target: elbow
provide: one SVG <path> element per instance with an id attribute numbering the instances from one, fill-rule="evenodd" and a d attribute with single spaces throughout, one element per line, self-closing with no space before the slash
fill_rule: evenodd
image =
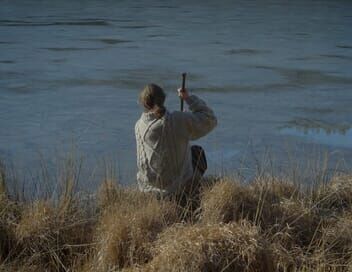
<path id="1" fill-rule="evenodd" d="M 211 132 L 216 127 L 218 122 L 216 117 L 214 116 L 213 118 L 209 119 L 207 124 L 205 128 L 204 135 L 205 135 Z"/>

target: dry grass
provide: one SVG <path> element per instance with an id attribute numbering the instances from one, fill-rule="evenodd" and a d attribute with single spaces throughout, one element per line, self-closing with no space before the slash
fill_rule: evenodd
<path id="1" fill-rule="evenodd" d="M 41 265 L 48 270 L 53 271 L 66 270 L 73 261 L 77 261 L 84 253 L 87 247 L 92 241 L 92 236 L 93 226 L 91 221 L 81 216 L 80 212 L 72 202 L 69 206 L 66 203 L 65 209 L 61 206 L 54 206 L 50 201 L 37 201 L 24 209 L 20 220 L 15 230 L 15 234 L 18 250 L 24 259 L 27 265 Z"/>
<path id="2" fill-rule="evenodd" d="M 88 244 L 92 242 L 92 233 L 94 226 L 92 219 L 86 217 L 86 213 L 79 204 L 79 199 L 74 199 L 73 187 L 67 182 L 67 186 L 57 200 L 36 200 L 32 202 L 15 202 L 9 199 L 3 189 L 0 195 L 0 226 L 1 230 L 0 239 L 2 263 L 0 268 L 7 271 L 66 271 L 72 263 L 79 262 L 80 257 L 85 256 L 85 252 Z"/>
<path id="3" fill-rule="evenodd" d="M 0 264 L 10 257 L 12 252 L 12 248 L 15 243 L 15 239 L 13 229 L 16 223 L 18 216 L 19 211 L 19 207 L 14 202 L 9 199 L 6 186 L 6 179 L 5 170 L 0 162 Z"/>
<path id="4" fill-rule="evenodd" d="M 336 265 L 342 265 L 352 264 L 352 213 L 349 212 L 340 217 L 332 224 L 328 225 L 322 229 L 322 237 L 320 241 L 320 245 L 316 247 L 316 255 L 320 257 L 325 260 L 325 264 L 327 264 L 331 266 Z"/>
<path id="5" fill-rule="evenodd" d="M 215 224 L 205 225 L 201 224 L 182 226 L 175 226 L 165 231 L 160 237 L 155 246 L 155 256 L 151 262 L 142 270 L 147 271 L 248 271 L 270 271 L 272 266 L 270 255 L 270 250 L 266 247 L 266 243 L 260 235 L 258 228 L 245 221 L 228 224 Z"/>
<path id="6" fill-rule="evenodd" d="M 231 221 L 237 221 L 244 218 L 251 220 L 255 218 L 258 203 L 250 187 L 243 186 L 237 182 L 225 179 L 217 183 L 204 192 L 201 203 L 201 208 L 202 212 L 201 217 L 202 222 L 207 223 L 227 223 Z"/>
<path id="7" fill-rule="evenodd" d="M 319 212 L 326 215 L 339 214 L 352 210 L 352 175 L 348 176 L 337 176 L 333 178 L 328 184 L 319 186 L 312 194 L 312 200 L 314 201 L 314 205 L 320 210 Z"/>
<path id="8" fill-rule="evenodd" d="M 312 235 L 317 227 L 319 220 L 305 202 L 305 198 L 297 186 L 285 181 L 261 179 L 263 180 L 256 180 L 251 184 L 246 186 L 231 180 L 224 180 L 217 183 L 212 187 L 204 192 L 201 205 L 202 211 L 202 222 L 207 223 L 226 223 L 243 219 L 249 220 L 267 230 L 271 230 L 272 233 L 285 232 L 291 236 L 294 235 L 294 240 L 304 243 L 309 243 Z"/>
<path id="9" fill-rule="evenodd" d="M 176 202 L 167 200 L 158 200 L 154 196 L 138 192 L 136 189 L 119 187 L 114 180 L 104 181 L 96 196 L 85 199 L 74 192 L 74 179 L 64 179 L 61 194 L 55 198 L 21 202 L 9 198 L 6 188 L 6 174 L 0 166 L 0 271 L 177 271 L 352 271 L 352 176 L 334 177 L 331 182 L 309 189 L 303 189 L 288 181 L 263 176 L 246 185 L 223 177 L 205 188 L 201 194 L 200 207 L 197 211 L 197 217 L 192 216 L 192 220 L 185 220 L 183 211 Z"/>
<path id="10" fill-rule="evenodd" d="M 154 241 L 162 230 L 177 220 L 177 207 L 173 202 L 165 201 L 158 201 L 155 197 L 129 189 L 123 189 L 105 184 L 101 192 L 100 199 L 105 208 L 100 219 L 96 232 L 97 249 L 96 254 L 96 259 L 93 265 L 93 271 L 99 270 L 104 271 L 116 268 L 121 268 L 135 264 L 142 264 L 151 259 L 150 243 Z M 106 202 L 108 198 L 111 202 L 108 206 Z"/>

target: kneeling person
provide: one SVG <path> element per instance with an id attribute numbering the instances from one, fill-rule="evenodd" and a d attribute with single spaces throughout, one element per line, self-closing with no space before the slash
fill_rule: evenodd
<path id="1" fill-rule="evenodd" d="M 162 88 L 155 84 L 149 84 L 144 88 L 140 94 L 139 101 L 143 105 L 144 111 L 135 126 L 135 131 L 137 147 L 137 166 L 138 168 L 137 179 L 140 190 L 146 192 L 154 192 L 162 197 L 181 193 L 188 190 L 192 185 L 199 180 L 204 173 L 206 167 L 206 163 L 203 151 L 200 147 L 196 146 L 190 147 L 190 141 L 198 139 L 209 133 L 217 125 L 217 120 L 212 110 L 208 107 L 204 101 L 194 95 L 189 95 L 188 91 L 179 89 L 178 94 L 189 106 L 189 112 L 183 112 L 179 111 L 171 112 L 167 111 L 164 105 L 165 99 L 165 94 Z"/>

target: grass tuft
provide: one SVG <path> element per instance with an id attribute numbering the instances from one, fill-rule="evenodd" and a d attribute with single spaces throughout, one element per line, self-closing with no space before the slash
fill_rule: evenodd
<path id="1" fill-rule="evenodd" d="M 272 266 L 270 255 L 270 251 L 266 246 L 266 242 L 261 236 L 258 228 L 246 221 L 228 224 L 201 224 L 181 226 L 175 226 L 165 231 L 157 242 L 155 248 L 155 256 L 151 262 L 144 268 L 144 271 L 247 271 L 269 271 Z"/>
<path id="2" fill-rule="evenodd" d="M 150 243 L 154 241 L 159 233 L 168 226 L 177 220 L 177 207 L 173 202 L 163 201 L 158 201 L 155 197 L 129 189 L 121 189 L 117 191 L 111 204 L 104 211 L 99 221 L 96 233 L 97 249 L 95 264 L 95 270 L 100 270 L 105 271 L 129 266 L 133 264 L 143 264 L 151 259 Z"/>

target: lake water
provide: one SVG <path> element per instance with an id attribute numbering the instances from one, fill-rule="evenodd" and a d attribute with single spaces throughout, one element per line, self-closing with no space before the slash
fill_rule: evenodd
<path id="1" fill-rule="evenodd" d="M 211 173 L 230 172 L 239 168 L 240 162 L 251 155 L 262 159 L 269 150 L 279 163 L 285 161 L 286 155 L 293 152 L 299 161 L 318 151 L 325 150 L 332 156 L 343 157 L 346 162 L 352 162 L 352 1 L 277 1 L 96 1 L 10 1 L 2 0 L 0 12 L 0 156 L 26 171 L 33 171 L 42 163 L 55 164 L 57 158 L 72 148 L 83 156 L 85 166 L 93 172 L 108 160 L 115 162 L 120 180 L 126 183 L 133 181 L 135 174 L 135 151 L 134 124 L 142 111 L 136 100 L 139 92 L 148 82 L 159 83 L 167 92 L 169 110 L 177 110 L 180 106 L 175 91 L 181 82 L 181 72 L 188 72 L 187 87 L 205 100 L 216 112 L 219 124 L 215 131 L 199 142 L 207 149 Z"/>

